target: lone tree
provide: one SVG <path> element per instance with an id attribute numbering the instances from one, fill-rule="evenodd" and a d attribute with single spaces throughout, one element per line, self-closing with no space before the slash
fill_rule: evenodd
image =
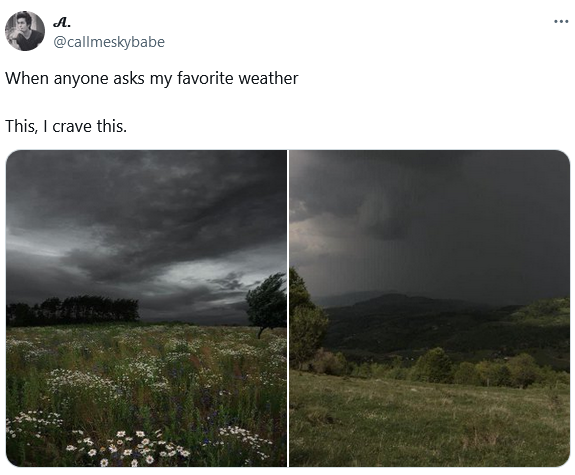
<path id="1" fill-rule="evenodd" d="M 247 293 L 246 300 L 249 307 L 247 311 L 249 319 L 253 326 L 259 326 L 258 339 L 266 328 L 272 329 L 287 326 L 287 300 L 284 287 L 283 286 L 285 282 L 284 273 L 276 273 L 265 279 L 262 284 Z"/>
<path id="2" fill-rule="evenodd" d="M 306 288 L 304 280 L 299 276 L 292 266 L 289 276 L 290 318 L 289 334 L 290 344 L 290 359 L 294 360 L 297 364 L 300 370 L 304 362 L 310 360 L 321 346 L 329 322 L 327 317 L 322 309 L 314 305 Z"/>

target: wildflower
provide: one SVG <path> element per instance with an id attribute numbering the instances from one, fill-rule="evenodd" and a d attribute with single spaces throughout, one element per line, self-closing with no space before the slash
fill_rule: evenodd
<path id="1" fill-rule="evenodd" d="M 150 455 L 146 457 L 146 463 L 148 464 L 152 464 L 154 462 L 154 458 Z"/>
<path id="2" fill-rule="evenodd" d="M 184 450 L 180 452 L 181 456 L 186 457 L 188 457 L 190 454 L 190 452 L 186 450 Z"/>
<path id="3" fill-rule="evenodd" d="M 126 441 L 131 441 L 134 439 L 131 437 L 126 437 L 126 439 L 125 437 Z"/>
<path id="4" fill-rule="evenodd" d="M 170 457 L 174 456 L 176 453 L 176 451 L 174 450 L 168 453 L 169 458 Z"/>
<path id="5" fill-rule="evenodd" d="M 112 444 L 112 445 L 109 446 L 109 451 L 112 453 L 116 453 L 118 449 L 117 448 L 116 446 Z"/>
<path id="6" fill-rule="evenodd" d="M 75 451 L 76 449 L 76 447 L 72 445 L 68 445 L 66 448 L 67 451 Z"/>
<path id="7" fill-rule="evenodd" d="M 124 437 L 125 435 L 125 431 L 118 431 L 116 435 L 118 436 L 116 437 Z"/>
<path id="8" fill-rule="evenodd" d="M 131 463 L 131 466 L 134 467 L 138 467 L 138 461 L 135 459 L 133 459 Z"/>
<path id="9" fill-rule="evenodd" d="M 163 451 L 158 454 L 162 457 L 166 457 L 167 456 L 167 452 Z"/>
<path id="10" fill-rule="evenodd" d="M 146 438 L 142 440 L 142 444 L 144 445 L 148 445 L 150 442 L 151 441 L 147 438 Z"/>
<path id="11" fill-rule="evenodd" d="M 141 438 L 141 437 L 145 437 L 145 433 L 142 431 L 136 431 L 136 435 Z"/>
<path id="12" fill-rule="evenodd" d="M 91 449 L 88 453 L 88 455 L 92 457 L 96 455 L 97 451 L 95 449 Z"/>
<path id="13" fill-rule="evenodd" d="M 103 467 L 107 467 L 108 465 L 108 459 L 105 459 L 105 458 L 100 461 L 100 466 Z"/>
<path id="14" fill-rule="evenodd" d="M 128 456 L 132 454 L 132 450 L 130 449 L 125 449 L 123 453 L 124 456 Z"/>
<path id="15" fill-rule="evenodd" d="M 123 441 L 120 439 L 117 440 L 117 445 L 123 445 Z"/>

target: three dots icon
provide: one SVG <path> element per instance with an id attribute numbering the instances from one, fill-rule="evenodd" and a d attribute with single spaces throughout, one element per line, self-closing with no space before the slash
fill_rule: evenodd
<path id="1" fill-rule="evenodd" d="M 554 20 L 555 23 L 569 23 L 569 20 Z"/>

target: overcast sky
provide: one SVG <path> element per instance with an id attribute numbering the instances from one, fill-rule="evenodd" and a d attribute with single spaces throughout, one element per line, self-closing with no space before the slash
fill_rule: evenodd
<path id="1" fill-rule="evenodd" d="M 495 304 L 522 304 L 541 298 L 569 295 L 569 165 L 567 158 L 559 152 L 404 152 L 302 151 L 290 153 L 290 265 L 294 265 L 304 279 L 312 295 L 323 296 L 366 290 L 391 290 L 434 297 L 455 298 Z"/>
<path id="2" fill-rule="evenodd" d="M 53 296 L 62 298 L 83 294 L 139 299 L 142 319 L 177 319 L 200 323 L 246 323 L 245 294 L 270 274 L 286 270 L 286 211 L 287 197 L 285 152 L 214 151 L 198 152 L 163 151 L 159 152 L 106 151 L 90 152 L 33 151 L 14 153 L 7 162 L 7 301 L 36 303 Z"/>

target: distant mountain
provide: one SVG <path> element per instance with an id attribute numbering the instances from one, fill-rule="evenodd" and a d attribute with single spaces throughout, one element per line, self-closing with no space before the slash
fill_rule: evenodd
<path id="1" fill-rule="evenodd" d="M 363 314 L 371 312 L 389 314 L 402 314 L 448 312 L 471 310 L 484 310 L 491 307 L 481 304 L 472 303 L 460 300 L 444 299 L 436 299 L 418 296 L 410 296 L 398 293 L 389 293 L 384 295 L 364 301 L 356 303 L 352 306 L 355 311 L 359 311 Z"/>
<path id="2" fill-rule="evenodd" d="M 331 307 L 326 309 L 330 322 L 324 344 L 330 350 L 343 352 L 352 359 L 381 361 L 393 355 L 415 358 L 430 348 L 441 346 L 456 359 L 471 360 L 512 356 L 521 352 L 531 353 L 540 363 L 563 369 L 569 368 L 569 299 L 550 299 L 536 302 L 527 306 L 508 306 L 499 308 L 459 300 L 439 299 L 395 293 L 388 293 L 346 306 Z"/>
<path id="3" fill-rule="evenodd" d="M 352 292 L 338 295 L 324 296 L 317 297 L 313 295 L 313 301 L 315 304 L 325 308 L 328 307 L 334 307 L 349 306 L 356 303 L 379 297 L 383 295 L 397 293 L 395 290 L 383 291 L 371 290 L 373 291 L 364 291 Z"/>

